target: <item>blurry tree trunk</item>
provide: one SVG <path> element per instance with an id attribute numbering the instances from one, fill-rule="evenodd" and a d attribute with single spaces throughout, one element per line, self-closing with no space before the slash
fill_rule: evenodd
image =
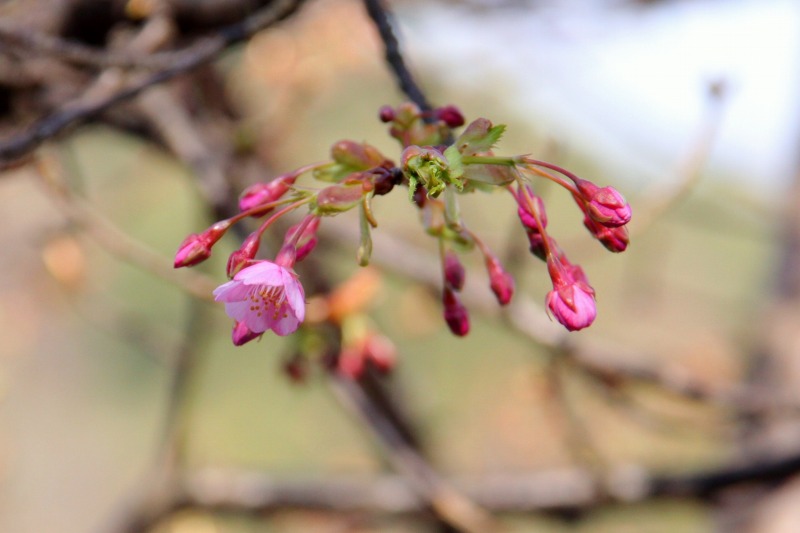
<path id="1" fill-rule="evenodd" d="M 773 293 L 764 313 L 761 335 L 753 354 L 752 385 L 766 395 L 777 395 L 795 402 L 800 402 L 800 158 L 798 160 L 792 185 L 786 195 L 785 211 L 781 223 Z M 747 499 L 755 504 L 744 513 L 727 513 L 739 524 L 721 524 L 721 530 L 729 531 L 733 528 L 740 531 L 764 533 L 800 532 L 800 476 L 796 476 L 785 484 L 759 498 L 757 493 Z M 797 452 L 800 447 L 800 419 L 795 415 L 765 413 L 749 421 L 742 437 L 742 447 L 747 457 L 779 456 Z"/>

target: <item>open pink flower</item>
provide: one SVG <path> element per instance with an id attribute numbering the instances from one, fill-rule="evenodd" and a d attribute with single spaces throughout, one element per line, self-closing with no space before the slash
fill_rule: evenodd
<path id="1" fill-rule="evenodd" d="M 259 261 L 237 272 L 233 279 L 214 290 L 215 301 L 225 302 L 226 313 L 236 321 L 243 324 L 255 335 L 270 329 L 282 337 L 296 331 L 305 316 L 304 290 L 295 273 L 290 269 L 269 261 Z"/>

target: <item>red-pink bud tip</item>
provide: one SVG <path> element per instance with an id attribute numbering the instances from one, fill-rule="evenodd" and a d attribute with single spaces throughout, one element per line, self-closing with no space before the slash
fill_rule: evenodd
<path id="1" fill-rule="evenodd" d="M 447 250 L 444 257 L 444 277 L 447 284 L 456 291 L 462 291 L 464 284 L 466 275 L 465 270 L 456 253 L 451 250 Z"/>
<path id="2" fill-rule="evenodd" d="M 183 241 L 175 255 L 174 262 L 174 268 L 188 267 L 193 266 L 209 258 L 211 254 L 211 245 L 205 235 L 191 234 Z"/>
<path id="3" fill-rule="evenodd" d="M 390 122 L 394 120 L 396 115 L 395 111 L 390 105 L 385 105 L 380 108 L 379 113 L 379 118 L 381 122 L 386 123 Z"/>
<path id="4" fill-rule="evenodd" d="M 253 340 L 261 337 L 264 332 L 256 333 L 252 331 L 242 322 L 236 321 L 232 331 L 232 341 L 235 346 L 241 346 Z"/>
<path id="5" fill-rule="evenodd" d="M 629 244 L 629 234 L 626 226 L 611 227 L 607 227 L 593 220 L 587 215 L 584 220 L 584 225 L 595 238 L 608 250 L 615 253 L 620 253 L 626 250 Z"/>
<path id="6" fill-rule="evenodd" d="M 360 350 L 354 347 L 344 347 L 339 355 L 337 369 L 338 373 L 351 379 L 356 379 L 360 378 L 364 371 L 365 367 L 365 362 L 364 353 Z"/>
<path id="7" fill-rule="evenodd" d="M 510 301 L 513 295 L 514 289 L 514 279 L 502 266 L 497 258 L 490 256 L 487 260 L 487 267 L 489 274 L 490 282 L 490 286 L 496 297 L 500 305 L 507 305 Z"/>
<path id="8" fill-rule="evenodd" d="M 463 126 L 465 122 L 465 118 L 461 112 L 456 106 L 448 105 L 435 110 L 436 117 L 452 128 Z"/>
<path id="9" fill-rule="evenodd" d="M 463 336 L 467 335 L 470 329 L 470 325 L 468 312 L 466 308 L 461 302 L 454 291 L 450 287 L 445 287 L 443 294 L 444 313 L 444 317 L 452 333 L 458 336 Z"/>
<path id="10" fill-rule="evenodd" d="M 553 317 L 570 331 L 576 331 L 592 325 L 597 313 L 593 291 L 582 283 L 576 282 L 548 292 L 546 299 L 546 304 Z"/>
<path id="11" fill-rule="evenodd" d="M 240 211 L 246 211 L 262 205 L 265 205 L 276 201 L 283 197 L 291 188 L 297 178 L 295 175 L 286 175 L 280 176 L 267 183 L 257 183 L 250 186 L 245 189 L 240 196 L 239 203 L 239 207 Z"/>
<path id="12" fill-rule="evenodd" d="M 626 224 L 630 221 L 632 213 L 631 207 L 620 193 L 612 187 L 605 187 L 601 188 L 586 180 L 577 180 L 576 185 L 586 205 L 586 212 L 593 220 L 605 226 L 612 227 L 618 227 Z"/>

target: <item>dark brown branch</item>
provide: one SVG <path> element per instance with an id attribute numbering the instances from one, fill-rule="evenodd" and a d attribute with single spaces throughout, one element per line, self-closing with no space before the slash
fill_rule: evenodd
<path id="1" fill-rule="evenodd" d="M 382 0 L 364 0 L 365 7 L 370 17 L 374 23 L 384 44 L 386 60 L 395 76 L 401 91 L 423 111 L 430 111 L 432 107 L 416 82 L 407 66 L 400 50 L 400 46 L 391 26 L 389 13 Z"/>
<path id="2" fill-rule="evenodd" d="M 723 491 L 745 484 L 774 485 L 800 472 L 800 453 L 782 458 L 728 466 L 690 474 L 658 475 L 637 467 L 623 466 L 612 468 L 600 476 L 577 467 L 516 474 L 502 474 L 454 478 L 447 480 L 455 489 L 480 506 L 495 513 L 516 513 L 572 511 L 590 512 L 610 505 L 642 503 L 660 499 L 682 498 L 706 501 L 719 497 Z M 284 508 L 317 509 L 335 511 L 368 511 L 382 513 L 417 513 L 426 511 L 426 504 L 408 484 L 404 476 L 388 475 L 377 477 L 327 476 L 323 479 L 287 480 L 252 472 L 208 469 L 191 475 L 184 480 L 184 494 L 173 503 L 175 507 L 200 507 L 205 509 L 251 513 Z"/>
<path id="3" fill-rule="evenodd" d="M 38 54 L 47 55 L 78 65 L 102 68 L 113 67 L 131 67 L 157 69 L 163 69 L 168 68 L 177 62 L 181 55 L 192 50 L 153 53 L 149 55 L 134 54 L 97 48 L 34 31 L 30 29 L 12 26 L 6 22 L 0 21 L 0 42 L 12 48 L 33 52 Z"/>
<path id="4" fill-rule="evenodd" d="M 107 97 L 95 101 L 68 106 L 39 121 L 26 131 L 0 143 L 0 169 L 12 166 L 44 141 L 57 135 L 70 126 L 85 122 L 106 110 L 137 95 L 151 86 L 162 83 L 212 60 L 221 52 L 230 46 L 245 40 L 257 32 L 275 24 L 292 14 L 301 4 L 303 0 L 278 0 L 239 23 L 225 28 L 213 37 L 203 39 L 188 48 L 170 67 L 156 72 L 134 82 Z"/>

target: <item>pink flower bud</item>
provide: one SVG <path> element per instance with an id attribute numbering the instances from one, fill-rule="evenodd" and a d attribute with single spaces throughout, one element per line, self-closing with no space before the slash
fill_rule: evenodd
<path id="1" fill-rule="evenodd" d="M 469 317 L 466 307 L 462 304 L 454 290 L 446 285 L 443 293 L 444 317 L 452 333 L 458 336 L 464 336 L 468 333 L 470 328 Z"/>
<path id="2" fill-rule="evenodd" d="M 386 336 L 375 333 L 369 335 L 364 344 L 364 349 L 366 358 L 379 372 L 386 373 L 390 372 L 395 366 L 397 357 L 397 350 L 394 344 Z"/>
<path id="3" fill-rule="evenodd" d="M 274 202 L 280 199 L 289 191 L 296 180 L 297 175 L 286 175 L 280 176 L 267 183 L 257 183 L 250 186 L 243 191 L 239 200 L 239 207 L 240 211 L 246 211 L 256 207 Z"/>
<path id="4" fill-rule="evenodd" d="M 464 116 L 456 106 L 450 105 L 436 109 L 435 114 L 437 118 L 452 128 L 463 126 L 465 122 Z"/>
<path id="5" fill-rule="evenodd" d="M 599 188 L 593 183 L 587 180 L 577 179 L 575 183 L 586 206 L 586 213 L 595 221 L 605 226 L 616 227 L 627 224 L 631 218 L 631 207 L 620 193 L 612 187 Z"/>
<path id="6" fill-rule="evenodd" d="M 596 309 L 594 291 L 580 266 L 571 264 L 562 253 L 558 259 L 550 255 L 547 262 L 548 268 L 554 287 L 546 296 L 546 303 L 549 310 L 556 319 L 570 331 L 576 331 L 589 326 L 594 320 L 596 316 Z"/>
<path id="7" fill-rule="evenodd" d="M 252 331 L 242 322 L 236 321 L 232 331 L 232 341 L 235 346 L 241 346 L 253 340 L 261 337 L 264 333 L 256 333 Z"/>
<path id="8" fill-rule="evenodd" d="M 224 234 L 231 225 L 229 221 L 222 221 L 215 224 L 200 234 L 191 234 L 183 241 L 175 255 L 174 264 L 174 268 L 193 266 L 209 258 L 211 254 L 211 248 Z"/>
<path id="9" fill-rule="evenodd" d="M 499 260 L 493 256 L 488 256 L 486 262 L 486 264 L 489 275 L 491 288 L 501 306 L 509 303 L 512 297 L 514 290 L 514 279 L 503 267 Z"/>
<path id="10" fill-rule="evenodd" d="M 447 284 L 456 291 L 461 291 L 464 285 L 465 279 L 465 270 L 456 253 L 451 250 L 447 250 L 444 257 L 444 277 Z"/>
<path id="11" fill-rule="evenodd" d="M 191 234 L 181 244 L 175 256 L 174 263 L 174 268 L 193 266 L 209 258 L 211 254 L 211 249 L 206 239 L 201 235 L 195 234 Z"/>
<path id="12" fill-rule="evenodd" d="M 549 291 L 546 297 L 546 303 L 549 310 L 556 319 L 570 331 L 576 331 L 591 325 L 596 317 L 596 307 L 593 294 L 587 290 L 583 283 L 575 282 Z"/>
<path id="13" fill-rule="evenodd" d="M 626 226 L 612 227 L 608 227 L 596 222 L 587 215 L 584 220 L 584 224 L 593 236 L 611 252 L 618 253 L 625 251 L 629 243 L 629 235 Z"/>
<path id="14" fill-rule="evenodd" d="M 229 278 L 233 278 L 240 270 L 248 265 L 255 257 L 260 245 L 260 235 L 257 233 L 251 233 L 245 240 L 240 248 L 232 253 L 229 257 L 227 265 L 227 274 Z"/>
<path id="15" fill-rule="evenodd" d="M 521 192 L 516 196 L 518 203 L 518 215 L 524 227 L 528 230 L 539 231 L 547 227 L 547 217 L 545 207 L 542 198 L 534 194 L 530 187 L 526 186 L 527 192 L 532 201 L 533 205 L 528 202 L 525 194 Z M 537 215 L 541 225 L 541 229 L 536 220 Z"/>
<path id="16" fill-rule="evenodd" d="M 535 256 L 539 258 L 544 261 L 546 260 L 546 249 L 543 235 L 537 231 L 529 231 L 527 234 L 529 241 L 529 248 L 531 253 Z"/>
<path id="17" fill-rule="evenodd" d="M 284 244 L 288 244 L 294 242 L 296 249 L 296 262 L 302 261 L 315 247 L 318 241 L 317 234 L 320 222 L 320 217 L 312 216 L 311 220 L 306 224 L 302 232 L 298 237 L 296 234 L 298 229 L 303 223 L 296 224 L 289 228 L 284 238 Z"/>
<path id="18" fill-rule="evenodd" d="M 353 379 L 357 379 L 363 374 L 365 367 L 365 360 L 363 351 L 355 347 L 344 347 L 339 356 L 337 369 L 340 374 Z"/>

